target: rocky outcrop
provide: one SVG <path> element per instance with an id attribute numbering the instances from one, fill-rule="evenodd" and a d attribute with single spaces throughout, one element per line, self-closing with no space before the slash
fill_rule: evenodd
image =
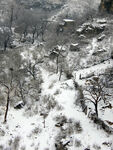
<path id="1" fill-rule="evenodd" d="M 101 0 L 100 9 L 99 7 L 100 11 L 104 12 L 113 13 L 113 0 Z"/>
<path id="2" fill-rule="evenodd" d="M 106 24 L 107 23 L 101 23 L 97 21 L 91 21 L 93 22 L 89 22 L 82 24 L 83 25 L 79 27 L 76 31 L 78 35 L 84 35 L 88 37 L 93 37 L 101 33 L 105 30 Z"/>

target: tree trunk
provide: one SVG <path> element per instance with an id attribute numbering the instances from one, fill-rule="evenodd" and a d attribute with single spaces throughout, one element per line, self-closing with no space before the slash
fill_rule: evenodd
<path id="1" fill-rule="evenodd" d="M 33 29 L 32 36 L 32 45 L 34 43 L 35 39 L 36 27 Z"/>
<path id="2" fill-rule="evenodd" d="M 95 106 L 95 111 L 98 118 L 98 103 L 96 101 Z"/>
<path id="3" fill-rule="evenodd" d="M 44 42 L 45 41 L 44 38 L 44 33 L 42 31 L 42 41 Z"/>
<path id="4" fill-rule="evenodd" d="M 32 38 L 32 44 L 34 44 L 34 39 L 35 33 L 33 33 Z"/>
<path id="5" fill-rule="evenodd" d="M 10 20 L 10 30 L 12 34 L 12 29 L 13 17 L 14 11 L 14 7 L 12 5 L 11 9 L 11 13 Z"/>
<path id="6" fill-rule="evenodd" d="M 59 66 L 58 68 L 59 59 L 57 58 L 60 56 L 57 56 L 56 64 L 57 66 L 56 73 L 58 73 Z"/>
<path id="7" fill-rule="evenodd" d="M 62 72 L 62 65 L 60 71 L 59 82 L 61 80 Z"/>
<path id="8" fill-rule="evenodd" d="M 44 119 L 44 123 L 43 121 L 44 125 L 44 129 L 45 127 L 45 116 Z"/>
<path id="9" fill-rule="evenodd" d="M 10 102 L 9 94 L 9 90 L 8 92 L 7 98 L 6 109 L 4 119 L 4 124 L 7 120 L 7 116 L 9 107 L 9 100 Z"/>
<path id="10" fill-rule="evenodd" d="M 27 28 L 27 24 L 24 29 L 23 35 L 24 33 L 24 38 L 26 38 L 27 34 L 28 26 Z"/>
<path id="11" fill-rule="evenodd" d="M 5 41 L 4 44 L 4 51 L 6 51 L 7 47 L 7 41 Z"/>

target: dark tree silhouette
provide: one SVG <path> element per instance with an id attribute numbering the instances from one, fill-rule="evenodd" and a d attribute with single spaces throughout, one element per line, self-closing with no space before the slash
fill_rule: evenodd
<path id="1" fill-rule="evenodd" d="M 93 104 L 95 108 L 95 112 L 98 118 L 98 105 L 101 100 L 103 100 L 105 104 L 107 97 L 107 96 L 111 96 L 107 93 L 106 94 L 105 87 L 99 77 L 93 77 L 93 78 L 86 81 L 86 87 L 85 92 L 86 90 L 86 95 L 85 99 L 89 101 Z"/>

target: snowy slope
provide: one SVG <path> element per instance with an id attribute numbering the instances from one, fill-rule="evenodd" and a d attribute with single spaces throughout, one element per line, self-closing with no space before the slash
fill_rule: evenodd
<path id="1" fill-rule="evenodd" d="M 19 51 L 22 59 L 21 69 L 22 68 L 26 67 L 29 62 L 34 65 L 38 59 L 44 58 L 44 63 L 35 66 L 38 71 L 36 73 L 36 82 L 29 74 L 25 75 L 25 79 L 31 87 L 36 83 L 37 85 L 39 77 L 42 78 L 42 83 L 38 85 L 41 90 L 39 94 L 38 89 L 34 89 L 30 91 L 31 93 L 26 96 L 27 103 L 24 107 L 19 110 L 15 109 L 11 105 L 9 108 L 7 122 L 3 124 L 5 110 L 5 106 L 0 106 L 0 150 L 113 150 L 113 135 L 107 133 L 96 124 L 88 117 L 88 111 L 85 115 L 80 107 L 76 103 L 79 97 L 79 89 L 75 89 L 72 77 L 71 79 L 66 78 L 65 69 L 62 75 L 60 82 L 59 79 L 59 73 L 56 74 L 56 60 L 50 60 L 48 56 L 49 54 L 49 49 L 46 53 L 45 49 L 46 43 L 41 43 L 37 41 L 33 44 L 20 43 L 16 40 L 14 41 L 17 46 L 14 50 Z M 107 39 L 106 34 L 104 40 L 98 43 L 98 36 L 100 37 L 105 34 L 101 33 L 90 38 L 89 40 L 86 35 L 81 35 L 88 44 L 83 47 L 81 46 L 79 51 L 75 52 L 69 51 L 68 47 L 72 42 L 68 43 L 66 46 L 66 51 L 67 55 L 64 63 L 66 64 L 67 70 L 75 67 L 72 73 L 74 80 L 78 83 L 80 87 L 84 87 L 86 80 L 91 76 L 99 76 L 102 74 L 104 74 L 107 69 L 113 69 L 113 59 L 110 58 L 109 54 L 111 50 L 112 40 L 112 34 Z M 56 19 L 59 19 L 62 15 L 63 17 L 67 14 L 72 18 L 77 15 L 78 17 L 82 17 L 87 11 L 90 4 L 90 9 L 97 10 L 100 0 L 93 1 L 93 0 L 68 0 L 62 8 L 56 15 Z M 111 121 L 111 125 L 107 125 L 113 128 L 113 108 L 102 109 L 103 104 L 99 102 L 99 117 L 104 121 Z M 94 52 L 98 51 L 98 47 L 101 50 L 106 49 L 105 54 L 104 52 L 99 56 L 93 56 Z M 56 144 L 62 143 L 65 145 L 69 140 L 69 144 L 65 148 L 60 149 L 56 148 Z M 82 44 L 82 39 L 80 43 L 74 39 L 72 41 L 74 46 Z M 105 20 L 105 26 L 109 25 L 105 18 L 104 20 L 100 19 L 101 25 L 102 26 Z M 94 110 L 94 106 L 87 102 L 88 109 Z M 100 21 L 94 19 L 93 25 L 96 26 L 98 25 L 97 21 Z M 110 100 L 109 100 L 113 107 L 112 97 Z M 111 87 L 109 90 L 112 94 L 113 90 Z M 51 19 L 55 19 L 54 15 Z M 69 64 L 71 68 L 67 68 Z M 88 64 L 88 61 L 91 62 L 91 64 Z M 95 59 L 94 63 L 92 59 Z M 73 64 L 74 67 L 70 65 Z M 81 28 L 78 29 L 81 31 Z M 87 22 L 85 25 L 87 26 Z M 0 88 L 0 92 L 2 91 Z M 33 94 L 37 94 L 34 96 Z"/>
<path id="2" fill-rule="evenodd" d="M 92 149 L 93 150 L 95 150 L 95 147 L 101 147 L 102 150 L 111 150 L 113 136 L 108 136 L 105 132 L 100 129 L 98 129 L 98 126 L 93 124 L 85 115 L 80 109 L 79 107 L 75 107 L 75 101 L 77 97 L 77 91 L 74 90 L 73 81 L 74 80 L 72 80 L 57 82 L 57 76 L 53 75 L 49 75 L 49 73 L 43 70 L 43 76 L 44 82 L 42 86 L 43 91 L 42 94 L 45 95 L 50 94 L 48 95 L 54 96 L 55 100 L 57 103 L 61 108 L 57 111 L 57 106 L 49 112 L 48 117 L 47 115 L 45 127 L 44 129 L 43 122 L 43 117 L 39 114 L 33 115 L 35 116 L 28 117 L 24 115 L 24 108 L 20 110 L 15 110 L 12 108 L 10 108 L 7 124 L 3 124 L 2 121 L 3 118 L 0 119 L 1 121 L 0 129 L 5 131 L 5 135 L 0 137 L 0 145 L 3 145 L 3 149 L 8 148 L 14 149 L 14 141 L 15 137 L 20 137 L 19 140 L 19 148 L 20 150 L 25 147 L 26 149 L 27 150 L 31 150 L 35 149 L 44 150 L 46 149 L 53 150 L 55 149 L 54 145 L 56 141 L 55 140 L 58 135 L 64 131 L 62 130 L 66 131 L 65 126 L 69 127 L 68 126 L 68 123 L 61 128 L 56 127 L 55 125 L 57 122 L 55 121 L 55 117 L 60 116 L 65 116 L 68 120 L 72 118 L 73 122 L 80 121 L 81 126 L 83 131 L 81 133 L 77 133 L 74 130 L 71 134 L 67 134 L 65 139 L 64 140 L 62 136 L 62 141 L 66 142 L 66 141 L 70 140 L 71 141 L 68 147 L 69 150 L 73 150 L 75 149 L 80 150 L 84 149 L 88 147 Z M 110 146 L 106 146 L 103 144 L 102 143 L 106 142 L 111 143 L 111 145 Z M 80 147 L 75 146 L 76 141 L 80 141 Z M 52 88 L 47 88 L 51 85 L 49 84 L 53 84 Z M 73 127 L 72 123 L 70 128 L 74 128 Z M 12 140 L 11 144 L 8 144 L 11 142 L 8 142 Z M 58 91 L 60 92 L 55 92 Z"/>
<path id="3" fill-rule="evenodd" d="M 94 0 L 96 1 L 90 0 L 78 0 L 80 1 L 76 0 L 67 0 L 67 1 L 60 11 L 54 16 L 51 18 L 54 19 L 54 18 L 58 19 L 62 16 L 65 18 L 66 15 L 73 18 L 74 17 L 75 19 L 79 17 L 81 17 L 87 14 L 87 10 L 88 8 L 90 13 L 91 10 L 97 11 L 98 9 L 99 3 L 100 5 L 100 0 Z"/>

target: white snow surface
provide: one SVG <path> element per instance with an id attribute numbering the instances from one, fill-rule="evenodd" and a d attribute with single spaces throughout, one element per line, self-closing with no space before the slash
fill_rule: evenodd
<path id="1" fill-rule="evenodd" d="M 103 150 L 112 150 L 113 146 L 113 135 L 109 135 L 104 131 L 103 130 L 98 128 L 98 126 L 91 121 L 82 111 L 79 106 L 74 105 L 77 98 L 78 91 L 74 89 L 73 80 L 71 79 L 66 81 L 64 77 L 62 77 L 61 81 L 57 81 L 59 77 L 58 74 L 51 74 L 45 70 L 41 69 L 43 80 L 44 81 L 42 85 L 42 96 L 44 95 L 48 95 L 53 96 L 58 105 L 62 108 L 58 110 L 57 107 L 56 107 L 50 111 L 45 121 L 45 129 L 44 126 L 43 121 L 44 121 L 43 117 L 38 113 L 33 116 L 29 116 L 29 117 L 24 115 L 25 109 L 25 107 L 19 110 L 16 110 L 10 106 L 8 116 L 8 120 L 6 124 L 3 123 L 3 113 L 0 117 L 0 133 L 1 135 L 1 131 L 5 131 L 5 135 L 1 136 L 0 137 L 0 145 L 3 145 L 4 149 L 6 149 L 10 147 L 10 143 L 11 139 L 14 142 L 15 137 L 20 137 L 20 139 L 19 150 L 20 150 L 24 147 L 28 150 L 35 150 L 36 148 L 40 150 L 44 150 L 48 149 L 51 150 L 55 150 L 55 140 L 56 138 L 62 130 L 54 125 L 57 123 L 54 118 L 58 116 L 63 116 L 65 115 L 67 119 L 71 119 L 74 121 L 80 121 L 83 130 L 81 133 L 77 133 L 74 131 L 71 135 L 67 135 L 66 139 L 61 139 L 65 142 L 69 140 L 71 141 L 68 147 L 69 150 L 75 150 L 75 141 L 77 140 L 81 141 L 81 145 L 80 147 L 76 147 L 76 150 L 83 150 L 86 148 L 90 148 L 91 150 L 95 150 L 95 145 L 102 148 L 100 149 Z M 113 60 L 109 60 L 104 63 L 87 68 L 79 70 L 74 73 L 76 81 L 79 82 L 80 85 L 84 85 L 85 81 L 79 78 L 80 74 L 83 76 L 87 76 L 87 74 L 92 72 L 96 75 L 103 73 L 107 68 L 111 68 L 113 65 Z M 113 115 L 113 111 L 112 110 L 110 111 L 106 110 L 105 115 L 101 114 L 101 118 L 104 120 L 109 120 L 113 122 L 112 115 Z M 29 57 L 28 56 L 27 52 L 23 52 L 25 53 L 22 53 L 23 58 Z M 107 146 L 102 143 L 106 142 L 110 144 Z M 0 107 L 4 112 L 6 110 L 2 107 Z M 34 132 L 37 128 L 38 132 Z M 31 50 L 32 51 L 34 47 L 29 49 Z M 32 55 L 30 58 L 32 59 Z"/>
<path id="2" fill-rule="evenodd" d="M 24 109 L 24 108 L 20 110 L 16 110 L 12 108 L 10 108 L 8 116 L 8 120 L 7 124 L 2 124 L 3 116 L 0 118 L 1 122 L 0 128 L 5 131 L 5 135 L 2 137 L 0 137 L 0 145 L 5 145 L 7 148 L 9 144 L 8 140 L 13 139 L 18 136 L 20 137 L 20 149 L 24 146 L 25 146 L 27 150 L 32 150 L 36 148 L 38 146 L 39 150 L 43 150 L 47 148 L 51 150 L 54 150 L 55 148 L 54 146 L 55 138 L 59 132 L 59 128 L 55 127 L 55 122 L 54 120 L 55 116 L 60 115 L 65 115 L 68 119 L 70 118 L 76 121 L 80 121 L 81 125 L 83 129 L 82 133 L 78 134 L 79 133 L 74 133 L 70 136 L 68 136 L 67 140 L 69 140 L 74 139 L 71 141 L 73 141 L 68 148 L 69 150 L 73 150 L 75 149 L 74 144 L 74 140 L 81 140 L 81 147 L 75 148 L 78 150 L 82 150 L 88 147 L 89 147 L 93 150 L 94 150 L 94 145 L 98 145 L 100 146 L 102 150 L 111 150 L 111 147 L 107 147 L 101 143 L 106 142 L 112 143 L 113 139 L 113 136 L 107 135 L 103 130 L 97 129 L 98 127 L 91 122 L 80 109 L 79 107 L 75 107 L 74 103 L 76 99 L 77 91 L 74 90 L 73 81 L 71 80 L 58 82 L 58 76 L 56 75 L 51 75 L 47 72 L 44 70 L 42 71 L 43 75 L 44 82 L 42 86 L 43 92 L 44 95 L 49 94 L 55 97 L 55 99 L 58 103 L 63 109 L 58 111 L 55 109 L 50 111 L 49 115 L 46 119 L 46 126 L 44 129 L 43 124 L 43 118 L 38 114 L 31 117 L 27 117 L 23 115 Z M 40 128 L 42 132 L 37 134 L 31 132 L 36 128 Z M 60 90 L 59 94 L 55 95 L 56 90 Z M 53 84 L 53 88 L 49 88 L 49 87 L 52 82 Z"/>

